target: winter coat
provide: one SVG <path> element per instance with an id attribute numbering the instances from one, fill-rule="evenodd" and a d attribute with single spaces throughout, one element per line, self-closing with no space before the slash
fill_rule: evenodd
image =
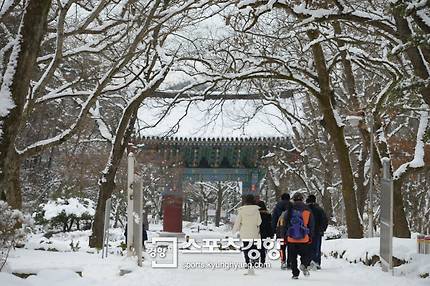
<path id="1" fill-rule="evenodd" d="M 285 212 L 284 216 L 284 220 L 286 224 L 286 228 L 285 228 L 288 232 L 288 229 L 291 225 L 291 215 L 293 210 L 298 210 L 302 212 L 303 219 L 306 227 L 309 229 L 309 234 L 305 236 L 305 238 L 298 240 L 288 237 L 287 238 L 288 243 L 297 243 L 308 244 L 312 242 L 312 238 L 314 234 L 315 230 L 315 224 L 313 215 L 311 209 L 304 203 L 300 201 L 296 202 L 292 202 L 291 207 Z"/>
<path id="2" fill-rule="evenodd" d="M 315 233 L 313 234 L 323 236 L 328 226 L 328 219 L 326 214 L 324 210 L 316 203 L 310 203 L 312 204 L 308 204 L 308 205 L 311 210 L 312 211 L 315 223 Z"/>
<path id="3" fill-rule="evenodd" d="M 147 239 L 148 241 L 148 237 L 146 229 L 145 224 L 142 224 L 142 243 L 144 243 Z M 124 234 L 125 238 L 125 243 L 127 243 L 128 228 L 126 223 L 125 228 Z"/>
<path id="4" fill-rule="evenodd" d="M 235 221 L 233 228 L 233 233 L 239 232 L 240 238 L 243 239 L 260 239 L 260 230 L 259 228 L 262 221 L 259 210 L 259 207 L 256 205 L 246 205 L 238 208 L 238 214 Z"/>
<path id="5" fill-rule="evenodd" d="M 278 221 L 281 215 L 284 211 L 288 209 L 289 206 L 291 206 L 291 202 L 287 200 L 280 200 L 275 206 L 272 213 L 272 223 L 271 223 L 273 231 L 277 232 L 278 233 L 277 227 Z"/>
<path id="6" fill-rule="evenodd" d="M 266 210 L 260 210 L 260 214 L 262 222 L 261 221 L 260 230 L 260 234 L 262 239 L 267 238 L 272 238 L 274 234 L 273 231 L 271 223 L 272 223 L 272 217 L 270 213 Z"/>

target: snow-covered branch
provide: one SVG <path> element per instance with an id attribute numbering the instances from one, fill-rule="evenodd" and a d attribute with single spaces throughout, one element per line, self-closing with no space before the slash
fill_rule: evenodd
<path id="1" fill-rule="evenodd" d="M 429 114 L 430 110 L 428 106 L 424 104 L 421 108 L 424 110 L 420 112 L 420 119 L 418 128 L 417 132 L 415 148 L 414 154 L 414 158 L 410 161 L 401 165 L 393 174 L 394 179 L 397 180 L 401 178 L 409 169 L 417 169 L 425 166 L 424 156 L 425 158 L 425 146 L 424 137 L 428 128 L 429 122 Z"/>

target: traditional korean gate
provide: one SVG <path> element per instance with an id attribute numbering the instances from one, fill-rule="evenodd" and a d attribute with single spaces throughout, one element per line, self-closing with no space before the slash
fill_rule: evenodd
<path id="1" fill-rule="evenodd" d="M 183 187 L 183 182 L 216 181 L 240 181 L 242 185 L 242 195 L 252 194 L 258 197 L 260 193 L 260 184 L 265 175 L 264 169 L 261 164 L 263 156 L 281 147 L 291 149 L 291 144 L 288 138 L 281 137 L 271 138 L 195 138 L 144 137 L 139 140 L 139 145 L 144 158 L 157 157 L 160 164 L 179 166 L 176 173 L 170 177 L 164 188 L 163 197 L 163 230 L 167 236 L 170 232 L 173 235 L 182 233 L 182 208 L 184 196 Z M 298 155 L 292 153 L 293 158 Z"/>

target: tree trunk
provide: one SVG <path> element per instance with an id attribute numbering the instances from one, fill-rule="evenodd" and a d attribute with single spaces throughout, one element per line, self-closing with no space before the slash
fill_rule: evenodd
<path id="1" fill-rule="evenodd" d="M 69 233 L 72 229 L 73 225 L 75 221 L 75 219 L 72 215 L 72 219 L 71 217 L 70 223 L 67 229 L 67 230 Z"/>
<path id="2" fill-rule="evenodd" d="M 204 205 L 204 225 L 206 225 L 207 227 L 208 223 L 208 212 L 209 206 L 207 202 L 205 202 Z"/>
<path id="3" fill-rule="evenodd" d="M 358 211 L 361 217 L 363 216 L 364 210 L 365 208 L 368 191 L 367 185 L 365 183 L 365 164 L 367 160 L 367 154 L 367 150 L 363 150 L 362 152 L 366 154 L 362 154 L 362 158 L 356 162 L 358 166 L 357 169 L 357 174 L 358 174 L 356 178 L 357 188 L 357 201 Z M 373 176 L 369 174 L 369 180 L 373 180 Z"/>
<path id="4" fill-rule="evenodd" d="M 132 136 L 137 118 L 137 112 L 144 99 L 154 92 L 160 85 L 163 81 L 169 69 L 165 69 L 163 73 L 150 87 L 141 93 L 140 93 L 138 97 L 128 104 L 123 113 L 114 137 L 115 139 L 112 145 L 111 152 L 104 171 L 102 173 L 101 178 L 99 181 L 100 187 L 97 207 L 92 229 L 92 236 L 89 242 L 90 247 L 101 247 L 103 243 L 103 231 L 105 207 L 106 200 L 110 198 L 115 187 L 115 177 L 125 151 Z M 149 76 L 147 76 L 146 80 L 150 80 Z"/>
<path id="5" fill-rule="evenodd" d="M 187 200 L 184 200 L 183 209 L 183 220 L 186 221 L 190 221 L 190 219 L 188 215 L 189 207 Z"/>
<path id="6" fill-rule="evenodd" d="M 393 234 L 395 237 L 406 238 L 410 238 L 411 236 L 410 230 L 408 224 L 406 217 L 403 200 L 402 191 L 403 178 L 399 178 L 398 180 L 394 180 L 393 185 L 394 192 L 393 203 L 393 222 L 394 220 Z"/>
<path id="7" fill-rule="evenodd" d="M 358 175 L 355 180 L 357 192 L 356 193 L 358 211 L 361 218 L 363 215 L 368 192 L 365 183 L 365 166 L 370 148 L 370 137 L 374 134 L 370 135 L 367 129 L 367 125 L 361 121 L 359 125 L 359 129 L 363 144 L 363 147 L 361 159 L 357 159 L 358 168 L 357 166 Z M 346 44 L 342 39 L 337 39 L 336 41 L 340 49 L 341 60 L 344 72 L 344 85 L 347 92 L 349 102 L 351 103 L 350 109 L 356 112 L 362 112 L 362 108 L 356 92 L 356 82 L 351 61 L 348 56 Z M 333 24 L 334 30 L 336 35 L 342 35 L 342 27 L 339 21 L 334 21 Z M 369 174 L 369 180 L 373 180 L 373 174 Z M 380 165 L 378 156 L 378 160 L 375 158 L 379 165 Z M 378 155 L 376 151 L 374 155 Z"/>
<path id="8" fill-rule="evenodd" d="M 142 223 L 144 224 L 144 228 L 145 230 L 149 230 L 149 224 L 148 215 L 148 211 L 146 210 L 144 210 L 142 216 Z"/>
<path id="9" fill-rule="evenodd" d="M 408 21 L 404 14 L 402 5 L 398 5 L 394 4 L 393 10 L 393 14 L 395 21 L 399 37 L 406 46 L 406 53 L 413 67 L 414 73 L 415 75 L 424 80 L 428 80 L 429 74 L 427 68 L 425 59 L 420 55 L 422 55 L 417 45 L 410 44 L 410 42 L 413 37 L 409 22 Z M 421 90 L 421 94 L 424 101 L 430 106 L 430 86 L 427 82 Z"/>
<path id="10" fill-rule="evenodd" d="M 1 182 L 1 186 L 5 192 L 7 203 L 14 209 L 22 209 L 22 194 L 20 184 L 20 164 L 21 162 L 14 149 L 8 157 L 7 155 L 7 162 L 4 162 L 5 166 L 7 166 L 3 173 L 3 181 Z"/>
<path id="11" fill-rule="evenodd" d="M 89 246 L 101 249 L 103 245 L 103 239 L 104 221 L 106 201 L 110 198 L 115 188 L 115 177 L 116 171 L 119 165 L 120 161 L 118 162 L 112 162 L 111 166 L 106 173 L 102 177 L 102 178 L 99 182 L 100 187 L 96 210 L 92 227 L 92 236 L 90 237 Z"/>
<path id="12" fill-rule="evenodd" d="M 349 154 L 349 150 L 346 144 L 343 132 L 343 128 L 339 128 L 332 125 L 337 123 L 335 122 L 330 122 L 328 128 L 336 132 L 328 132 L 332 134 L 332 139 L 334 143 L 338 159 L 342 183 L 342 191 L 345 207 L 345 213 L 348 232 L 348 238 L 363 238 L 363 233 L 362 226 L 360 222 L 357 207 L 356 200 L 356 196 L 354 190 L 354 181 L 352 169 Z"/>
<path id="13" fill-rule="evenodd" d="M 116 208 L 115 214 L 114 217 L 114 221 L 113 228 L 117 228 L 118 226 L 118 224 L 120 220 L 120 212 L 119 208 L 120 210 L 119 203 Z"/>
<path id="14" fill-rule="evenodd" d="M 219 228 L 221 216 L 221 212 L 223 196 L 223 192 L 221 183 L 218 183 L 217 198 L 217 203 L 215 217 L 215 226 Z"/>
<path id="15" fill-rule="evenodd" d="M 30 81 L 35 69 L 35 65 L 40 46 L 46 27 L 47 17 L 52 0 L 29 0 L 23 17 L 21 27 L 18 33 L 18 40 L 12 51 L 6 72 L 10 73 L 11 77 L 11 81 L 9 85 L 3 81 L 2 86 L 5 90 L 10 91 L 10 96 L 15 106 L 6 114 L 0 116 L 0 124 L 2 131 L 0 138 L 0 190 L 4 191 L 8 204 L 13 208 L 22 208 L 22 197 L 19 182 L 19 169 L 20 167 L 18 155 L 15 150 L 15 142 L 19 133 L 21 123 L 23 116 L 23 110 L 30 87 Z"/>
<path id="16" fill-rule="evenodd" d="M 329 223 L 333 223 L 333 212 L 332 199 L 330 191 L 327 189 L 325 189 L 322 198 L 322 202 L 323 208 L 326 213 Z"/>
<path id="17" fill-rule="evenodd" d="M 316 95 L 323 118 L 322 124 L 330 135 L 330 139 L 334 146 L 339 164 L 342 184 L 342 191 L 345 207 L 345 214 L 349 238 L 363 238 L 363 230 L 360 221 L 357 209 L 356 197 L 354 189 L 354 181 L 353 172 L 349 155 L 349 149 L 345 141 L 344 130 L 342 126 L 339 126 L 335 116 L 334 106 L 333 92 L 331 88 L 330 80 L 323 49 L 320 44 L 316 43 L 312 46 L 312 50 L 320 88 L 320 94 Z M 308 31 L 307 34 L 312 41 L 318 39 L 318 31 Z"/>
<path id="18" fill-rule="evenodd" d="M 268 174 L 269 182 L 269 183 L 273 188 L 275 196 L 275 200 L 276 202 L 280 201 L 280 200 L 282 193 L 280 187 L 275 184 L 275 179 L 272 177 L 277 175 L 273 173 L 275 172 L 269 170 Z"/>
<path id="19" fill-rule="evenodd" d="M 326 213 L 330 223 L 333 223 L 333 211 L 332 198 L 331 193 L 329 188 L 332 186 L 333 176 L 333 166 L 330 164 L 334 161 L 330 160 L 331 156 L 332 158 L 331 154 L 328 156 L 328 160 L 326 160 L 326 169 L 324 175 L 324 192 L 322 195 L 322 201 L 323 207 Z"/>
<path id="20" fill-rule="evenodd" d="M 406 217 L 404 206 L 402 191 L 403 178 L 394 181 L 394 236 L 409 238 L 411 234 Z M 414 45 L 407 45 L 406 49 L 406 53 L 413 66 L 414 74 L 424 80 L 428 79 L 429 75 L 425 60 L 421 55 L 419 48 Z M 399 36 L 403 43 L 408 43 L 412 37 L 412 33 L 407 19 L 403 16 L 402 7 L 397 6 L 393 8 L 393 13 L 397 29 Z M 427 83 L 421 90 L 422 99 L 430 106 L 430 85 Z"/>
<path id="21" fill-rule="evenodd" d="M 92 230 L 92 235 L 89 243 L 90 247 L 101 248 L 103 243 L 103 232 L 105 209 L 106 202 L 111 196 L 115 188 L 115 177 L 126 148 L 130 140 L 137 114 L 137 107 L 130 116 L 127 121 L 124 114 L 118 130 L 123 132 L 118 132 L 108 160 L 107 167 L 103 173 L 99 181 L 100 188 Z"/>
<path id="22" fill-rule="evenodd" d="M 199 205 L 199 223 L 203 224 L 204 222 L 204 202 L 200 202 Z"/>

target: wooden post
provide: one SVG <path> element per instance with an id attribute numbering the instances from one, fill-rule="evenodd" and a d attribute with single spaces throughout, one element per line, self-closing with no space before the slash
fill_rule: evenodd
<path id="1" fill-rule="evenodd" d="M 382 269 L 383 271 L 387 272 L 393 269 L 393 260 L 392 256 L 393 252 L 393 181 L 390 175 L 390 163 L 389 159 L 385 158 L 383 160 L 383 178 L 381 178 L 381 203 L 380 226 L 380 257 Z"/>
<path id="2" fill-rule="evenodd" d="M 108 256 L 109 236 L 110 216 L 111 208 L 111 203 L 112 199 L 110 198 L 106 200 L 105 214 L 104 223 L 103 239 L 102 258 L 104 258 Z"/>
<path id="3" fill-rule="evenodd" d="M 368 237 L 373 237 L 374 235 L 374 222 L 373 224 L 374 218 L 374 194 L 373 196 L 374 190 L 374 180 L 373 176 L 374 172 L 374 122 L 372 114 L 369 119 L 370 129 L 370 160 L 369 181 L 369 194 L 368 215 L 369 220 L 368 223 Z"/>
<path id="4" fill-rule="evenodd" d="M 128 154 L 128 158 L 127 181 L 127 239 L 127 256 L 130 257 L 133 255 L 133 219 L 133 194 L 134 172 L 134 167 L 135 161 L 133 152 L 129 152 Z"/>
<path id="5" fill-rule="evenodd" d="M 134 234 L 132 240 L 133 240 L 134 252 L 138 259 L 138 266 L 142 267 L 142 251 L 143 229 L 142 225 L 143 221 L 143 201 L 142 182 L 142 178 L 137 178 L 133 186 L 133 214 L 134 218 L 133 222 L 134 226 Z"/>

